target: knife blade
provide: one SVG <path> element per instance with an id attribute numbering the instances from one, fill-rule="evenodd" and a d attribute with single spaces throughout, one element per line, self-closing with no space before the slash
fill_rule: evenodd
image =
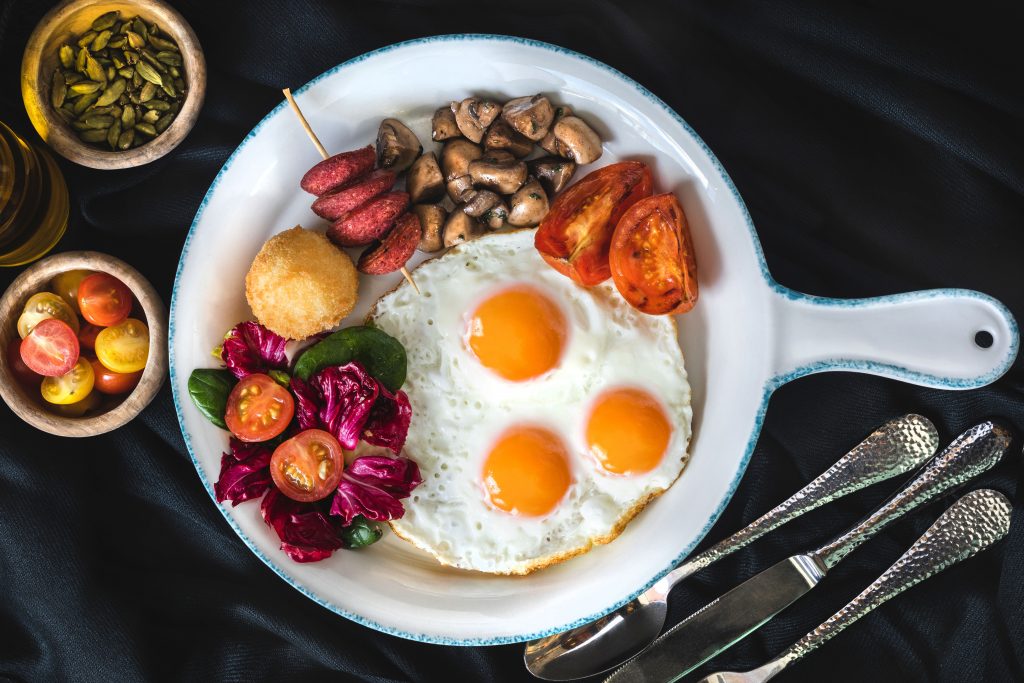
<path id="1" fill-rule="evenodd" d="M 763 571 L 713 601 L 660 636 L 646 652 L 640 654 L 608 677 L 606 683 L 628 682 L 647 683 L 665 683 L 682 677 L 718 653 L 752 632 L 813 588 L 827 574 L 827 568 L 813 555 L 803 554 L 790 557 Z"/>

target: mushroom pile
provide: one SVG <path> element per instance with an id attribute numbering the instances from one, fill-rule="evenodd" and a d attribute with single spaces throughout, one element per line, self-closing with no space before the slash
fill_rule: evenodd
<path id="1" fill-rule="evenodd" d="M 439 158 L 432 152 L 423 153 L 419 138 L 398 119 L 385 119 L 379 129 L 376 148 L 378 166 L 398 173 L 407 170 L 406 189 L 423 231 L 418 248 L 429 253 L 466 241 L 487 231 L 510 227 L 537 226 L 548 212 L 548 199 L 568 184 L 578 165 L 589 164 L 601 157 L 602 143 L 596 132 L 567 106 L 555 107 L 544 94 L 514 98 L 503 105 L 485 98 L 471 97 L 437 109 L 432 118 L 432 140 L 443 143 Z M 547 154 L 529 160 L 537 145 Z"/>

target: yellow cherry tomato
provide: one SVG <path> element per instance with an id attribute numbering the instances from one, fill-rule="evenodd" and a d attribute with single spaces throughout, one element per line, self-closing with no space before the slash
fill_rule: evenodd
<path id="1" fill-rule="evenodd" d="M 49 405 L 52 412 L 64 417 L 75 418 L 83 417 L 87 413 L 98 408 L 102 402 L 102 394 L 94 390 L 89 393 L 81 400 L 75 403 L 62 405 L 54 404 Z"/>
<path id="2" fill-rule="evenodd" d="M 52 279 L 50 284 L 52 291 L 58 294 L 64 301 L 68 303 L 76 314 L 79 313 L 79 306 L 77 298 L 78 290 L 81 281 L 87 277 L 95 273 L 95 271 L 85 270 L 71 270 L 59 274 Z"/>
<path id="3" fill-rule="evenodd" d="M 149 346 L 149 331 L 144 323 L 136 319 L 129 318 L 118 324 L 104 329 L 96 336 L 95 351 L 98 360 L 109 370 L 120 373 L 133 373 L 144 369 L 148 360 Z"/>
<path id="4" fill-rule="evenodd" d="M 43 399 L 49 403 L 60 405 L 66 405 L 79 402 L 86 398 L 92 390 L 94 385 L 94 371 L 88 360 L 80 358 L 73 368 L 66 374 L 56 377 L 45 377 L 41 386 L 41 392 Z"/>
<path id="5" fill-rule="evenodd" d="M 80 324 L 76 314 L 66 301 L 52 292 L 40 292 L 29 298 L 17 323 L 18 333 L 23 340 L 40 321 L 50 318 L 55 318 L 69 325 L 76 334 L 79 330 Z"/>

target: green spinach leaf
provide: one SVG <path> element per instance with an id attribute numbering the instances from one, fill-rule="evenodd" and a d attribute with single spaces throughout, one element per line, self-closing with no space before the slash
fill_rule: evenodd
<path id="1" fill-rule="evenodd" d="M 191 373 L 187 385 L 189 394 L 197 408 L 214 424 L 222 429 L 226 429 L 224 418 L 228 397 L 237 382 L 236 378 L 227 369 L 196 369 Z"/>

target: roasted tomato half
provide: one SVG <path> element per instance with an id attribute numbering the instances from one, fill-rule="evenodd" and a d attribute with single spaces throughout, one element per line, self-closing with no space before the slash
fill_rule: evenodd
<path id="1" fill-rule="evenodd" d="M 652 192 L 652 178 L 650 169 L 643 162 L 625 161 L 604 167 L 590 173 L 556 197 L 535 235 L 535 246 L 545 260 L 558 271 L 584 286 L 593 286 L 605 281 L 611 274 L 609 267 L 609 249 L 613 233 L 620 218 L 629 207 Z"/>
<path id="2" fill-rule="evenodd" d="M 631 305 L 644 313 L 655 314 L 683 313 L 692 309 L 698 298 L 697 269 L 693 246 L 685 213 L 678 199 L 672 194 L 663 194 L 640 200 L 631 206 L 619 220 L 611 242 L 610 264 L 613 280 L 618 290 Z"/>
<path id="3" fill-rule="evenodd" d="M 311 428 L 280 444 L 274 452 L 270 464 L 271 476 L 277 488 L 288 497 L 301 502 L 309 502 L 322 499 L 334 492 L 340 482 L 344 466 L 344 457 L 342 447 L 336 438 L 328 432 Z"/>

